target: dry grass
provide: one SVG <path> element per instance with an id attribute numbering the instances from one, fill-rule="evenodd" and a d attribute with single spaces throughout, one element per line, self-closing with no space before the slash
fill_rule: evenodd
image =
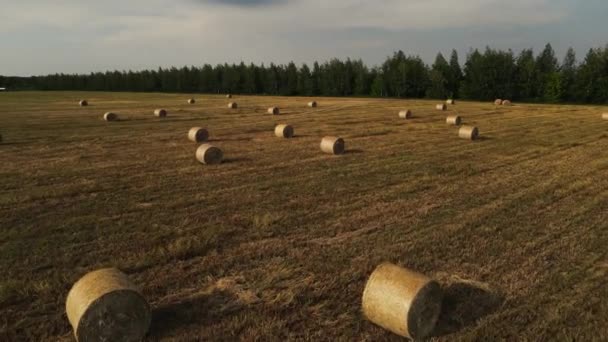
<path id="1" fill-rule="evenodd" d="M 608 288 L 604 285 L 608 275 L 608 134 L 599 114 L 606 111 L 604 107 L 520 105 L 496 108 L 493 103 L 460 102 L 447 113 L 464 115 L 464 124 L 480 127 L 483 138 L 475 142 L 458 139 L 456 127 L 445 126 L 445 113 L 434 110 L 434 102 L 325 98 L 320 109 L 308 109 L 305 98 L 239 97 L 239 110 L 226 109 L 225 96 L 197 96 L 205 106 L 189 106 L 180 94 L 56 93 L 0 93 L 0 131 L 5 141 L 0 146 L 0 340 L 72 340 L 71 329 L 64 312 L 65 297 L 72 283 L 88 271 L 103 267 L 121 267 L 142 290 L 155 311 L 149 339 L 202 340 L 392 340 L 397 338 L 361 318 L 361 296 L 367 277 L 378 264 L 387 260 L 437 278 L 447 293 L 436 334 L 438 340 L 587 340 L 608 335 Z M 211 141 L 225 152 L 226 163 L 204 167 L 194 159 L 195 146 L 183 136 L 191 126 L 209 127 L 213 133 Z M 281 120 L 298 128 L 297 138 L 277 141 L 273 133 L 277 118 L 265 114 L 269 104 L 281 106 Z M 320 153 L 319 142 L 325 134 L 344 137 L 348 152 L 340 157 Z M 162 122 L 149 115 L 151 109 L 165 107 L 173 114 Z M 107 110 L 121 112 L 121 121 L 109 125 L 100 118 Z M 394 114 L 406 106 L 416 112 L 416 117 L 405 122 Z M 92 105 L 80 108 L 73 104 L 85 96 Z"/>

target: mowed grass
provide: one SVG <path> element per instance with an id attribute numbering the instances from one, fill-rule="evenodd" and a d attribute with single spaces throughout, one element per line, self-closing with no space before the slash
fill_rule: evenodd
<path id="1" fill-rule="evenodd" d="M 599 119 L 605 108 L 589 106 L 521 105 L 497 108 L 491 103 L 459 102 L 445 113 L 434 110 L 436 101 L 320 98 L 318 109 L 306 108 L 307 98 L 235 97 L 239 110 L 229 110 L 224 96 L 115 93 L 24 92 L 0 94 L 0 224 L 0 340 L 73 340 L 63 306 L 71 285 L 89 270 L 116 266 L 130 275 L 152 305 L 154 318 L 148 340 L 269 340 L 378 341 L 399 339 L 365 320 L 360 312 L 361 296 L 367 277 L 378 264 L 386 260 L 438 278 L 447 293 L 434 340 L 590 340 L 608 336 L 608 122 Z M 197 146 L 185 138 L 191 126 L 208 127 L 212 143 L 224 150 L 225 163 L 217 166 L 200 165 L 193 157 Z M 478 126 L 483 138 L 475 142 L 457 139 L 457 128 L 445 125 L 446 114 L 460 113 L 465 123 Z M 319 142 L 325 134 L 344 137 L 348 152 L 340 157 L 320 153 Z M 276 139 L 272 130 L 277 123 L 294 125 L 295 139 Z M 101 119 L 104 112 L 115 111 L 123 121 L 107 123 Z M 399 120 L 398 111 L 409 107 L 415 114 L 411 121 Z M 154 118 L 153 109 L 164 108 L 170 113 L 167 119 Z M 280 117 L 265 113 L 269 106 L 281 107 Z M 89 100 L 90 107 L 78 107 L 81 98 Z M 185 103 L 190 96 L 197 99 L 195 106 Z"/>

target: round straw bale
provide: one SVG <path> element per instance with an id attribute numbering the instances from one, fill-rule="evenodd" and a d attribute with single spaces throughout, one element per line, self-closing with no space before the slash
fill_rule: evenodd
<path id="1" fill-rule="evenodd" d="M 455 100 L 451 99 L 447 99 L 446 102 L 446 104 L 451 105 L 455 105 Z"/>
<path id="2" fill-rule="evenodd" d="M 72 326 L 77 341 L 138 341 L 142 340 L 149 328 L 151 320 L 151 314 L 149 305 L 137 288 L 123 272 L 113 268 L 95 270 L 87 274 L 75 283 L 68 294 L 66 302 L 66 311 L 68 319 Z"/>
<path id="3" fill-rule="evenodd" d="M 209 136 L 209 134 L 207 130 L 203 128 L 199 127 L 194 127 L 189 130 L 188 135 L 188 139 L 192 141 L 197 143 L 207 141 Z"/>
<path id="4" fill-rule="evenodd" d="M 362 304 L 363 313 L 368 320 L 396 334 L 413 339 L 424 339 L 432 333 L 441 312 L 442 292 L 440 285 L 436 282 L 421 274 L 389 263 L 383 263 L 376 268 L 368 280 L 363 293 Z"/>
<path id="5" fill-rule="evenodd" d="M 114 121 L 118 119 L 118 118 L 117 114 L 110 112 L 108 112 L 104 114 L 104 120 L 107 121 Z"/>
<path id="6" fill-rule="evenodd" d="M 268 112 L 269 114 L 278 115 L 280 114 L 280 111 L 278 107 L 270 107 L 268 110 Z"/>
<path id="7" fill-rule="evenodd" d="M 316 108 L 318 104 L 317 103 L 316 101 L 312 101 L 308 103 L 308 107 L 315 108 Z"/>
<path id="8" fill-rule="evenodd" d="M 462 126 L 459 130 L 459 137 L 465 139 L 472 140 L 476 140 L 479 136 L 479 131 L 477 127 L 469 126 Z"/>
<path id="9" fill-rule="evenodd" d="M 608 120 L 608 113 L 603 113 L 602 116 L 603 121 L 604 120 Z"/>
<path id="10" fill-rule="evenodd" d="M 164 109 L 157 109 L 154 111 L 154 115 L 157 117 L 159 117 L 163 118 L 167 116 L 167 111 Z"/>
<path id="11" fill-rule="evenodd" d="M 338 137 L 328 136 L 322 139 L 320 146 L 322 151 L 326 153 L 338 155 L 339 154 L 343 154 L 345 150 L 345 143 L 343 139 Z"/>
<path id="12" fill-rule="evenodd" d="M 510 100 L 504 100 L 503 102 L 502 100 L 502 105 L 506 106 L 510 106 L 512 104 Z"/>
<path id="13" fill-rule="evenodd" d="M 412 117 L 412 113 L 411 110 L 407 109 L 409 110 L 403 110 L 399 112 L 399 118 L 406 119 L 410 119 Z"/>
<path id="14" fill-rule="evenodd" d="M 459 126 L 461 123 L 461 117 L 457 115 L 451 115 L 446 118 L 446 123 L 449 125 L 454 125 Z"/>
<path id="15" fill-rule="evenodd" d="M 238 104 L 235 102 L 231 102 L 228 104 L 228 108 L 232 109 L 236 109 L 238 108 Z"/>
<path id="16" fill-rule="evenodd" d="M 199 146 L 196 152 L 196 158 L 199 162 L 210 165 L 217 164 L 221 163 L 223 158 L 223 154 L 222 150 L 210 144 L 204 144 Z"/>
<path id="17" fill-rule="evenodd" d="M 195 99 L 191 99 L 193 98 L 189 99 L 188 102 L 187 100 L 188 104 L 195 104 L 196 100 L 195 102 Z"/>
<path id="18" fill-rule="evenodd" d="M 78 102 L 80 103 L 79 104 L 81 107 L 88 106 L 88 101 L 86 100 L 82 100 Z"/>
<path id="19" fill-rule="evenodd" d="M 446 111 L 447 109 L 447 105 L 445 104 L 438 104 L 437 106 L 436 104 L 436 109 L 442 111 Z"/>
<path id="20" fill-rule="evenodd" d="M 294 135 L 294 128 L 290 125 L 284 124 L 280 124 L 275 127 L 275 134 L 277 137 L 286 138 L 292 138 Z"/>
<path id="21" fill-rule="evenodd" d="M 231 94 L 227 94 L 226 97 L 226 98 L 231 99 L 232 97 L 232 95 Z"/>
<path id="22" fill-rule="evenodd" d="M 503 102 L 502 99 L 496 99 L 494 103 L 496 105 L 502 105 Z"/>

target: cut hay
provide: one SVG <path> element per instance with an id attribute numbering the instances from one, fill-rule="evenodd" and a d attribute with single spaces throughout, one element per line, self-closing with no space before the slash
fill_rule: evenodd
<path id="1" fill-rule="evenodd" d="M 442 292 L 439 284 L 422 274 L 387 263 L 383 263 L 374 270 L 365 287 L 362 300 L 362 308 L 364 316 L 372 322 L 398 335 L 416 340 L 423 339 L 430 336 L 438 320 L 441 311 L 442 297 Z"/>
<path id="2" fill-rule="evenodd" d="M 195 99 L 188 99 L 187 103 L 190 104 L 195 104 L 196 103 Z"/>
<path id="3" fill-rule="evenodd" d="M 292 138 L 294 135 L 294 129 L 292 126 L 285 124 L 280 124 L 275 127 L 275 134 L 277 137 L 284 138 Z"/>
<path id="4" fill-rule="evenodd" d="M 496 105 L 501 105 L 503 104 L 503 100 L 501 99 L 496 99 L 494 103 Z"/>
<path id="5" fill-rule="evenodd" d="M 163 118 L 167 116 L 167 111 L 164 109 L 157 109 L 154 111 L 154 115 L 157 117 Z"/>
<path id="6" fill-rule="evenodd" d="M 398 116 L 402 119 L 408 119 L 412 118 L 412 114 L 411 110 L 403 110 L 399 112 Z"/>
<path id="7" fill-rule="evenodd" d="M 457 115 L 451 115 L 446 118 L 446 124 L 450 125 L 454 125 L 459 126 L 461 123 L 461 117 Z"/>
<path id="8" fill-rule="evenodd" d="M 446 111 L 447 109 L 447 105 L 445 104 L 438 104 L 437 106 L 436 104 L 436 109 L 442 111 Z"/>
<path id="9" fill-rule="evenodd" d="M 88 106 L 88 101 L 86 100 L 81 100 L 80 102 L 79 100 L 79 105 L 82 107 Z"/>
<path id="10" fill-rule="evenodd" d="M 312 101 L 308 103 L 308 107 L 312 108 L 316 108 L 318 105 L 316 101 Z"/>
<path id="11" fill-rule="evenodd" d="M 503 100 L 502 103 L 503 106 L 511 106 L 512 104 L 510 100 Z"/>
<path id="12" fill-rule="evenodd" d="M 191 141 L 199 143 L 202 142 L 207 141 L 209 137 L 209 134 L 207 130 L 203 128 L 199 127 L 193 127 L 189 130 L 188 135 L 188 139 Z"/>
<path id="13" fill-rule="evenodd" d="M 603 121 L 604 120 L 608 120 L 608 113 L 603 113 L 602 116 Z"/>
<path id="14" fill-rule="evenodd" d="M 338 137 L 328 136 L 323 138 L 321 142 L 320 147 L 323 152 L 336 155 L 343 154 L 345 151 L 345 143 L 343 139 Z"/>
<path id="15" fill-rule="evenodd" d="M 449 100 L 446 100 L 446 104 L 451 105 L 455 105 L 455 100 L 451 99 L 447 99 Z"/>
<path id="16" fill-rule="evenodd" d="M 478 139 L 479 137 L 479 131 L 477 127 L 469 126 L 462 126 L 459 130 L 459 137 L 463 139 L 474 140 Z"/>
<path id="17" fill-rule="evenodd" d="M 231 109 L 236 109 L 238 108 L 238 104 L 236 102 L 232 102 L 228 104 L 228 108 Z"/>
<path id="18" fill-rule="evenodd" d="M 279 115 L 280 113 L 280 111 L 278 107 L 270 107 L 267 112 L 270 114 L 275 115 Z"/>
<path id="19" fill-rule="evenodd" d="M 210 144 L 203 144 L 197 149 L 196 154 L 196 159 L 201 163 L 209 165 L 220 164 L 223 159 L 223 154 L 222 150 Z"/>
<path id="20" fill-rule="evenodd" d="M 104 118 L 105 121 L 116 121 L 118 119 L 118 115 L 114 113 L 110 112 L 106 112 L 108 113 L 105 113 L 103 118 Z"/>
<path id="21" fill-rule="evenodd" d="M 66 311 L 68 319 L 73 328 L 75 336 L 77 341 L 139 341 L 143 339 L 149 328 L 151 321 L 151 313 L 149 305 L 138 289 L 125 274 L 114 268 L 102 269 L 88 273 L 75 283 L 68 294 L 66 304 Z"/>

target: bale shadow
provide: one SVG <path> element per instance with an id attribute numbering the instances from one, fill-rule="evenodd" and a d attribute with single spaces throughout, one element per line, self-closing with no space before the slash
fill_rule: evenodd
<path id="1" fill-rule="evenodd" d="M 492 290 L 486 285 L 482 283 L 460 279 L 443 286 L 444 296 L 442 306 L 442 310 L 434 332 L 433 336 L 439 337 L 455 333 L 475 323 L 480 319 L 497 311 L 504 301 L 504 296 Z"/>
<path id="2" fill-rule="evenodd" d="M 246 141 L 250 141 L 253 139 L 249 137 L 245 138 L 220 138 L 208 139 L 208 142 L 237 142 Z"/>
<path id="3" fill-rule="evenodd" d="M 249 162 L 253 160 L 251 158 L 241 157 L 236 157 L 234 158 L 227 158 L 223 159 L 222 163 L 227 164 L 243 162 Z"/>
<path id="4" fill-rule="evenodd" d="M 487 141 L 494 140 L 494 138 L 490 136 L 486 136 L 482 135 L 480 136 L 475 140 L 480 141 Z"/>
<path id="5" fill-rule="evenodd" d="M 364 150 L 360 149 L 347 149 L 349 150 L 345 150 L 344 154 L 359 154 L 364 153 Z"/>

